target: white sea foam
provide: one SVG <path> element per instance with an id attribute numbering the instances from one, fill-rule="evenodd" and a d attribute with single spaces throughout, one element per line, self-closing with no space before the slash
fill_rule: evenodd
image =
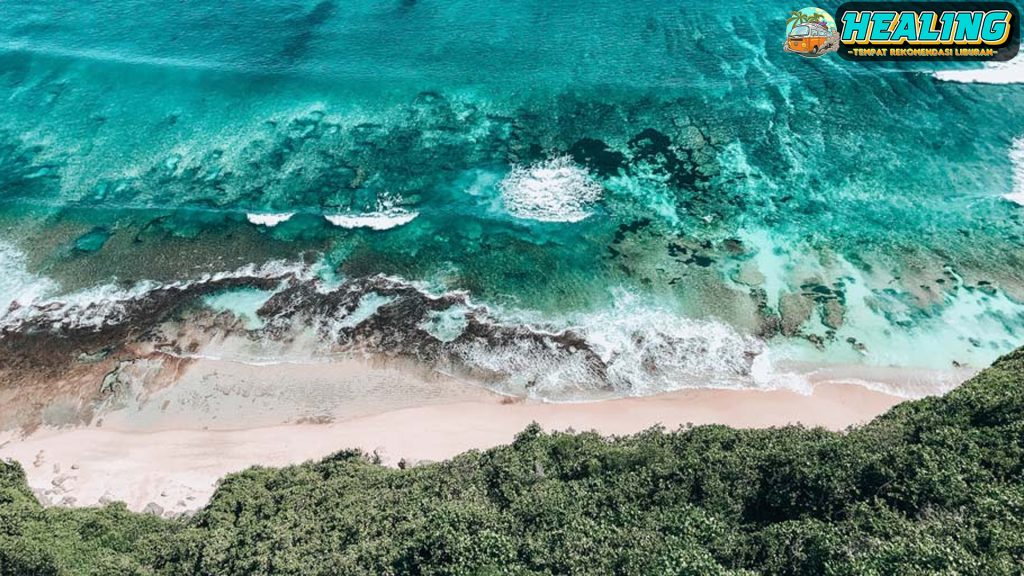
<path id="1" fill-rule="evenodd" d="M 538 334 L 554 335 L 567 328 L 584 339 L 588 348 L 600 358 L 600 364 L 589 361 L 585 350 L 555 349 L 545 343 L 523 338 L 501 346 L 477 339 L 456 345 L 456 353 L 469 366 L 509 376 L 508 387 L 515 393 L 525 392 L 547 400 L 579 400 L 628 395 L 645 395 L 690 388 L 790 389 L 805 393 L 811 391 L 807 381 L 799 376 L 777 373 L 767 347 L 760 339 L 745 335 L 718 321 L 690 319 L 649 304 L 629 293 L 619 293 L 614 307 L 567 318 L 557 326 L 533 330 Z M 508 323 L 519 324 L 523 319 L 506 319 Z"/>
<path id="2" fill-rule="evenodd" d="M 1024 138 L 1019 138 L 1014 140 L 1014 142 L 1009 154 L 1013 167 L 1013 188 L 1012 192 L 1004 195 L 1003 198 L 1019 205 L 1024 206 Z"/>
<path id="3" fill-rule="evenodd" d="M 592 179 L 587 169 L 577 165 L 566 155 L 534 164 L 528 167 L 517 166 L 498 184 L 506 210 L 515 217 L 547 222 L 578 222 L 591 215 L 590 206 L 601 198 L 604 188 Z"/>
<path id="4" fill-rule="evenodd" d="M 583 318 L 578 329 L 608 366 L 608 380 L 616 387 L 637 394 L 647 394 L 689 387 L 766 388 L 775 387 L 774 375 L 764 342 L 741 333 L 719 321 L 684 318 L 670 311 L 644 305 L 634 296 L 620 296 L 615 307 Z"/>
<path id="5" fill-rule="evenodd" d="M 938 80 L 965 83 L 1000 84 L 1009 84 L 1024 83 L 1024 59 L 1016 58 L 1006 62 L 986 62 L 983 68 L 934 71 L 932 75 Z"/>
<path id="6" fill-rule="evenodd" d="M 428 313 L 426 318 L 417 326 L 441 342 L 450 342 L 456 340 L 464 331 L 467 326 L 466 314 L 468 310 L 465 306 L 455 305 L 441 311 L 432 311 Z"/>
<path id="7" fill-rule="evenodd" d="M 390 229 L 407 224 L 416 218 L 420 213 L 394 208 L 391 209 L 377 212 L 346 214 L 328 215 L 324 216 L 331 224 L 348 229 L 359 228 L 367 228 L 379 231 Z"/>
<path id="8" fill-rule="evenodd" d="M 8 328 L 15 329 L 24 322 L 35 322 L 46 325 L 55 331 L 68 328 L 99 328 L 108 323 L 116 322 L 125 317 L 127 303 L 142 297 L 148 292 L 159 287 L 158 282 L 138 282 L 129 288 L 123 288 L 113 285 L 103 285 L 63 295 L 45 299 L 37 299 L 30 304 L 7 312 L 0 320 L 0 328 Z"/>
<path id="9" fill-rule="evenodd" d="M 56 283 L 48 278 L 35 275 L 28 272 L 26 259 L 24 254 L 14 246 L 0 241 L 0 270 L 4 270 L 0 277 L 0 318 L 12 306 L 18 307 L 28 305 L 49 295 L 56 291 L 58 287 Z"/>
<path id="10" fill-rule="evenodd" d="M 144 297 L 152 291 L 162 289 L 185 289 L 196 284 L 203 284 L 233 278 L 274 278 L 292 275 L 301 279 L 312 278 L 313 272 L 308 266 L 282 261 L 273 261 L 260 265 L 250 264 L 232 271 L 205 274 L 195 279 L 164 284 L 152 281 L 141 281 L 127 288 L 108 284 L 57 296 L 51 296 L 52 290 L 43 297 L 37 297 L 27 302 L 19 301 L 20 307 L 8 310 L 0 318 L 0 329 L 17 329 L 19 325 L 30 322 L 48 325 L 52 330 L 91 328 L 96 329 L 126 320 L 131 303 Z"/>
<path id="11" fill-rule="evenodd" d="M 248 221 L 253 224 L 269 227 L 273 227 L 289 220 L 295 213 L 248 213 L 247 216 Z"/>
<path id="12" fill-rule="evenodd" d="M 334 225 L 348 229 L 359 228 L 367 228 L 379 231 L 390 229 L 407 224 L 415 219 L 420 214 L 415 211 L 411 211 L 401 207 L 401 197 L 393 195 L 384 195 L 378 201 L 374 211 L 360 213 L 351 213 L 331 215 L 324 215 L 325 219 Z"/>

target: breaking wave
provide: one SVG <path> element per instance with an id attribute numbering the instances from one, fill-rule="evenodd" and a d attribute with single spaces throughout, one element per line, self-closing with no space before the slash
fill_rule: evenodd
<path id="1" fill-rule="evenodd" d="M 1014 140 L 1014 142 L 1009 154 L 1013 167 L 1013 188 L 1012 192 L 1004 195 L 1003 198 L 1019 205 L 1024 206 L 1024 139 L 1019 138 Z"/>
<path id="2" fill-rule="evenodd" d="M 379 231 L 387 230 L 407 224 L 418 218 L 419 212 L 408 210 L 399 206 L 402 197 L 387 195 L 377 201 L 376 210 L 362 213 L 350 213 L 330 215 L 324 215 L 325 219 L 333 225 L 348 229 L 363 228 Z"/>
<path id="3" fill-rule="evenodd" d="M 590 206 L 602 197 L 603 187 L 592 179 L 587 168 L 576 165 L 569 156 L 560 156 L 527 167 L 517 166 L 498 184 L 506 210 L 515 217 L 546 222 L 578 222 L 591 215 Z"/>
<path id="4" fill-rule="evenodd" d="M 138 316 L 151 313 L 156 308 L 175 306 L 188 298 L 226 287 L 271 283 L 287 278 L 308 278 L 312 272 L 308 267 L 280 261 L 274 261 L 259 265 L 248 265 L 232 271 L 205 274 L 195 279 L 170 283 L 144 281 L 125 287 L 109 284 L 57 296 L 35 293 L 23 293 L 10 303 L 5 313 L 0 316 L 0 339 L 6 334 L 29 331 L 47 331 L 55 333 L 98 331 L 105 327 L 129 323 L 138 320 Z M 45 284 L 48 279 L 36 280 Z"/>
<path id="5" fill-rule="evenodd" d="M 269 227 L 273 227 L 287 221 L 293 217 L 295 213 L 267 213 L 263 214 L 249 213 L 246 216 L 248 221 L 253 224 Z"/>
<path id="6" fill-rule="evenodd" d="M 1005 62 L 986 62 L 983 68 L 954 70 L 945 70 L 933 72 L 932 74 L 937 80 L 965 83 L 996 84 L 1013 84 L 1024 83 L 1024 60 L 1018 58 Z"/>
<path id="7" fill-rule="evenodd" d="M 380 276 L 350 281 L 332 291 L 316 291 L 307 283 L 276 293 L 260 310 L 269 334 L 288 334 L 299 326 L 316 326 L 321 341 L 333 343 L 342 350 L 406 356 L 443 370 L 468 376 L 502 392 L 527 395 L 548 400 L 578 400 L 652 394 L 678 389 L 702 387 L 747 388 L 794 387 L 794 383 L 780 378 L 772 371 L 764 342 L 715 321 L 686 319 L 643 303 L 628 294 L 621 294 L 616 307 L 551 322 L 537 323 L 523 320 L 523 315 L 473 303 L 466 292 L 433 293 L 422 286 L 395 278 Z"/>
<path id="8" fill-rule="evenodd" d="M 57 290 L 57 284 L 50 279 L 34 275 L 28 272 L 25 255 L 14 246 L 4 242 L 0 242 L 0 269 L 4 270 L 0 277 L 0 318 L 8 310 L 41 299 Z"/>
<path id="9" fill-rule="evenodd" d="M 570 317 L 556 322 L 539 324 L 530 322 L 519 324 L 533 334 L 551 338 L 571 336 L 579 339 L 577 343 L 552 348 L 544 339 L 519 339 L 497 345 L 486 339 L 462 340 L 452 350 L 470 366 L 507 375 L 515 393 L 521 387 L 533 395 L 547 399 L 574 399 L 594 397 L 596 393 L 637 396 L 691 388 L 750 388 L 765 389 L 786 387 L 809 392 L 805 381 L 776 373 L 772 367 L 769 352 L 764 342 L 717 321 L 690 319 L 646 303 L 628 293 L 620 292 L 613 307 Z M 499 324 L 516 326 L 498 312 L 493 315 Z"/>
<path id="10" fill-rule="evenodd" d="M 390 209 L 384 211 L 365 213 L 325 215 L 325 219 L 333 225 L 348 229 L 361 228 L 368 228 L 374 230 L 381 231 L 390 229 L 407 224 L 415 219 L 420 214 L 400 209 Z"/>
<path id="11" fill-rule="evenodd" d="M 329 286 L 304 267 L 276 262 L 170 284 L 142 283 L 126 288 L 107 286 L 15 306 L 0 319 L 0 343 L 12 353 L 46 359 L 41 350 L 57 348 L 81 355 L 100 341 L 113 347 L 131 344 L 133 338 L 155 343 L 160 352 L 182 357 L 221 356 L 235 350 L 239 361 L 271 362 L 288 359 L 280 351 L 300 347 L 313 358 L 331 359 L 367 355 L 408 358 L 436 370 L 469 378 L 497 391 L 555 401 L 574 401 L 649 394 L 696 387 L 759 388 L 791 386 L 773 375 L 764 343 L 715 321 L 686 319 L 646 305 L 625 294 L 614 308 L 541 323 L 524 320 L 524 315 L 475 304 L 465 292 L 434 293 L 421 285 L 385 276 L 356 279 Z M 186 329 L 191 317 L 174 311 L 233 313 L 236 306 L 239 322 L 206 322 L 198 332 Z M 210 334 L 211 325 L 219 335 L 210 342 L 211 348 L 195 347 L 196 333 Z M 228 335 L 246 344 L 236 349 L 223 343 Z M 240 296 L 215 296 L 235 290 Z M 33 354 L 17 348 L 30 344 Z M 28 341 L 15 336 L 33 334 Z"/>

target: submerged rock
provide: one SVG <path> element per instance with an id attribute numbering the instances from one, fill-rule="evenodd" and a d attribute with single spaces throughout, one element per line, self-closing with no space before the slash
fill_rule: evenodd
<path id="1" fill-rule="evenodd" d="M 802 327 L 811 317 L 814 307 L 814 303 L 801 294 L 797 293 L 785 293 L 780 298 L 779 308 L 782 319 L 782 334 L 786 336 L 793 336 L 798 335 Z"/>
<path id="2" fill-rule="evenodd" d="M 760 271 L 754 262 L 748 261 L 743 263 L 737 268 L 733 270 L 731 278 L 734 282 L 751 287 L 759 287 L 764 283 L 765 277 Z"/>
<path id="3" fill-rule="evenodd" d="M 835 330 L 841 328 L 844 322 L 844 307 L 837 299 L 832 299 L 823 303 L 821 307 L 821 320 L 824 325 Z"/>

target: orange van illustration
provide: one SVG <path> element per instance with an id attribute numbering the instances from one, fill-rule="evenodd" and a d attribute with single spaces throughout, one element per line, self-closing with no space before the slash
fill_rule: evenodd
<path id="1" fill-rule="evenodd" d="M 784 51 L 798 54 L 803 56 L 816 57 L 826 53 L 835 51 L 838 47 L 838 33 L 834 20 L 831 15 L 819 8 L 806 8 L 801 10 L 792 12 L 786 22 L 787 26 L 786 38 L 783 45 Z"/>
<path id="2" fill-rule="evenodd" d="M 788 51 L 800 53 L 812 53 L 817 54 L 828 40 L 830 35 L 825 25 L 817 23 L 808 23 L 794 27 L 787 38 L 786 47 Z"/>

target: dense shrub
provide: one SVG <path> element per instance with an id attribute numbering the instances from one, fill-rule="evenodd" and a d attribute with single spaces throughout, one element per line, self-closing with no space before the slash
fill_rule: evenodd
<path id="1" fill-rule="evenodd" d="M 797 427 L 763 430 L 736 430 L 721 426 L 703 426 L 670 432 L 654 429 L 633 436 L 607 439 L 592 433 L 546 433 L 531 425 L 507 447 L 463 454 L 447 462 L 401 470 L 381 467 L 357 451 L 345 451 L 319 462 L 281 469 L 254 468 L 225 478 L 210 503 L 191 519 L 170 521 L 128 512 L 122 505 L 73 510 L 39 507 L 16 464 L 0 464 L 0 574 L 300 574 L 304 575 L 459 574 L 679 574 L 881 575 L 896 574 L 1019 574 L 1024 572 L 1024 351 L 1017 351 L 945 397 L 904 403 L 866 426 L 841 433 Z"/>

